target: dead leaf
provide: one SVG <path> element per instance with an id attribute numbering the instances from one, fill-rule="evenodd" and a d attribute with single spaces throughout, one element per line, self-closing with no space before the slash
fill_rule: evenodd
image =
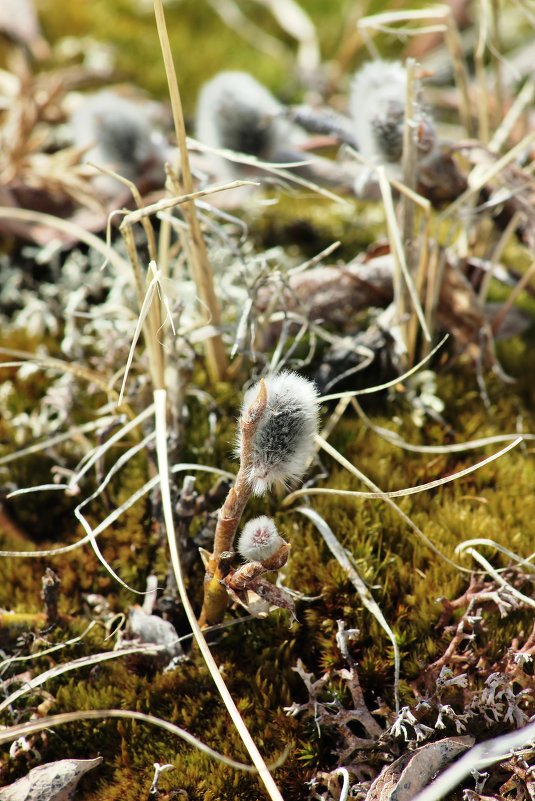
<path id="1" fill-rule="evenodd" d="M 268 602 L 270 606 L 287 610 L 290 614 L 293 620 L 297 620 L 295 613 L 295 604 L 291 596 L 281 588 L 275 586 L 261 577 L 253 580 L 247 588 L 251 590 L 263 600 Z"/>
<path id="2" fill-rule="evenodd" d="M 427 785 L 440 770 L 459 754 L 471 747 L 475 738 L 468 736 L 445 738 L 437 742 L 427 744 L 402 756 L 382 771 L 372 784 L 366 796 L 366 801 L 409 801 L 422 789 Z"/>
<path id="3" fill-rule="evenodd" d="M 94 759 L 81 760 L 77 759 L 66 759 L 49 763 L 33 768 L 27 775 L 8 786 L 0 789 L 0 801 L 71 801 L 80 778 L 87 772 L 102 762 L 102 756 Z"/>

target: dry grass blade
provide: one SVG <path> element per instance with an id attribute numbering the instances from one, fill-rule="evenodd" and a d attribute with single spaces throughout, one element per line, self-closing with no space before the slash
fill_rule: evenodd
<path id="1" fill-rule="evenodd" d="M 403 277 L 404 283 L 426 340 L 430 343 L 431 339 L 425 317 L 414 283 L 413 278 L 408 267 L 402 242 L 401 234 L 396 218 L 390 185 L 386 177 L 384 166 L 379 166 L 376 170 L 378 175 L 379 183 L 386 215 L 388 232 L 391 250 L 394 255 L 394 263 Z M 401 279 L 394 282 L 395 289 L 398 285 L 398 303 L 397 307 L 399 316 L 398 323 L 402 324 L 405 311 L 401 298 L 403 293 Z"/>
<path id="2" fill-rule="evenodd" d="M 186 133 L 181 99 L 167 30 L 162 0 L 154 0 L 154 8 L 157 27 L 169 88 L 173 118 L 180 156 L 181 174 L 185 194 L 193 194 L 193 184 L 187 147 Z M 220 306 L 214 289 L 212 272 L 196 211 L 194 202 L 190 201 L 184 204 L 184 212 L 189 225 L 191 240 L 191 267 L 199 295 L 204 306 L 209 310 L 210 322 L 217 328 L 220 322 Z M 218 333 L 207 340 L 207 365 L 212 378 L 220 381 L 225 375 L 228 362 L 226 351 L 220 334 Z"/>
<path id="3" fill-rule="evenodd" d="M 233 34 L 238 34 L 246 41 L 252 44 L 256 50 L 260 50 L 272 57 L 279 60 L 288 55 L 287 47 L 280 41 L 248 18 L 234 0 L 207 0 L 214 12 L 218 14 L 225 24 L 232 30 Z"/>
<path id="4" fill-rule="evenodd" d="M 473 539 L 467 540 L 462 543 L 462 550 L 477 545 L 487 546 L 495 549 L 506 555 L 512 560 L 517 562 L 519 566 L 524 566 L 535 572 L 535 565 L 530 563 L 535 559 L 535 553 L 524 559 L 500 544 L 491 539 L 485 538 L 475 538 Z M 501 572 L 507 568 L 496 570 L 496 572 Z"/>
<path id="5" fill-rule="evenodd" d="M 115 509 L 92 531 L 92 535 L 88 534 L 79 540 L 66 546 L 60 546 L 56 548 L 34 551 L 0 551 L 0 557 L 40 558 L 60 555 L 76 549 L 88 543 L 116 521 L 126 511 L 145 495 L 159 485 L 159 476 L 155 476 L 130 496 L 125 502 Z M 209 472 L 219 476 L 232 479 L 234 475 L 230 472 L 208 466 L 191 463 L 182 463 L 173 466 L 171 472 L 176 473 L 186 471 L 194 471 Z M 40 488 L 32 488 L 28 491 L 33 491 Z M 56 485 L 50 486 L 57 490 Z"/>
<path id="6" fill-rule="evenodd" d="M 440 558 L 460 572 L 469 574 L 473 573 L 469 569 L 465 568 L 458 564 L 441 552 L 419 526 L 414 523 L 409 516 L 404 513 L 388 495 L 382 494 L 381 489 L 363 473 L 352 465 L 352 472 L 367 486 L 375 493 L 380 494 L 381 499 L 409 526 L 426 545 L 426 546 Z M 283 505 L 288 501 L 285 498 Z"/>
<path id="7" fill-rule="evenodd" d="M 128 262 L 114 249 L 109 248 L 101 239 L 80 226 L 67 220 L 45 213 L 24 209 L 8 207 L 0 207 L 0 218 L 18 220 L 47 226 L 58 230 L 77 240 L 84 242 L 88 247 L 92 248 L 102 254 L 108 262 L 121 271 L 130 270 Z"/>
<path id="8" fill-rule="evenodd" d="M 341 205 L 350 206 L 350 201 L 311 181 L 291 172 L 289 168 L 294 167 L 305 166 L 309 164 L 309 160 L 303 160 L 295 162 L 285 162 L 279 163 L 263 161 L 252 156 L 225 149 L 211 147 L 199 141 L 187 138 L 191 148 L 218 156 L 235 163 L 248 165 L 274 175 L 290 183 L 294 183 Z"/>
<path id="9" fill-rule="evenodd" d="M 506 588 L 508 592 L 523 604 L 535 608 L 535 600 L 523 594 L 503 578 L 481 554 L 468 543 L 465 542 L 456 547 L 456 553 L 467 553 L 471 555 L 497 583 Z"/>
<path id="10" fill-rule="evenodd" d="M 45 484 L 14 490 L 6 495 L 6 498 L 10 499 L 19 496 L 36 492 L 47 491 L 64 491 L 68 489 L 68 485 L 64 484 L 55 483 L 53 484 Z"/>
<path id="11" fill-rule="evenodd" d="M 92 466 L 97 463 L 110 448 L 126 436 L 131 431 L 140 425 L 153 414 L 154 409 L 152 404 L 111 435 L 104 443 L 94 450 L 93 454 L 85 462 L 83 467 L 72 476 L 69 482 L 69 487 L 72 491 L 78 485 L 82 476 L 87 473 Z"/>
<path id="12" fill-rule="evenodd" d="M 476 745 L 455 763 L 444 771 L 434 782 L 414 797 L 411 801 L 440 801 L 464 779 L 474 771 L 484 768 L 509 756 L 514 750 L 530 744 L 535 740 L 535 721 L 516 731 Z"/>
<path id="13" fill-rule="evenodd" d="M 23 359 L 36 365 L 43 369 L 49 369 L 65 373 L 69 373 L 82 380 L 93 384 L 97 387 L 109 397 L 117 398 L 117 394 L 102 377 L 99 373 L 74 362 L 69 362 L 49 356 L 16 349 L 0 347 L 0 355 L 5 355 Z M 0 368 L 3 366 L 0 361 Z"/>
<path id="14" fill-rule="evenodd" d="M 75 438 L 79 435 L 89 433 L 95 430 L 112 424 L 118 419 L 116 415 L 99 418 L 99 420 L 90 422 L 79 426 L 74 426 L 65 432 L 48 438 L 42 441 L 26 447 L 0 458 L 0 466 L 32 454 L 38 453 Z M 0 367 L 4 367 L 4 363 L 0 363 Z"/>
<path id="15" fill-rule="evenodd" d="M 159 727 L 179 737 L 191 745 L 215 759 L 235 769 L 250 772 L 256 772 L 255 768 L 227 757 L 209 746 L 185 730 L 173 724 L 158 717 L 135 711 L 115 709 L 103 709 L 68 712 L 27 722 L 3 729 L 0 733 L 0 743 L 8 742 L 43 730 L 70 723 L 77 723 L 82 720 L 101 720 L 110 718 L 135 720 Z"/>
<path id="16" fill-rule="evenodd" d="M 532 131 L 502 157 L 488 168 L 482 168 L 478 165 L 474 167 L 468 177 L 468 188 L 451 203 L 439 216 L 438 221 L 442 221 L 454 215 L 463 204 L 473 195 L 477 193 L 490 181 L 497 176 L 511 163 L 524 153 L 529 145 L 535 140 L 535 131 Z"/>
<path id="17" fill-rule="evenodd" d="M 159 281 L 158 271 L 156 271 L 148 286 L 140 309 L 126 363 L 123 379 L 121 386 L 117 403 L 118 407 L 122 405 L 127 379 L 133 359 L 136 346 L 140 335 L 149 314 Z M 149 329 L 148 336 L 149 342 L 147 342 L 148 347 L 150 342 L 153 346 L 152 337 L 155 332 Z"/>
<path id="18" fill-rule="evenodd" d="M 353 390 L 330 394 L 321 396 L 318 400 L 322 403 L 332 400 L 336 400 L 347 397 L 350 398 L 362 395 L 372 394 L 397 385 L 401 383 L 415 373 L 433 357 L 440 349 L 448 339 L 447 334 L 426 356 L 410 369 L 399 376 L 387 382 L 360 390 Z"/>
<path id="19" fill-rule="evenodd" d="M 490 26 L 489 21 L 490 10 L 489 5 L 489 0 L 480 0 L 479 5 L 479 31 L 478 40 L 474 55 L 476 76 L 478 85 L 477 89 L 478 125 L 479 140 L 485 145 L 488 143 L 490 135 L 490 126 L 489 99 L 485 65 L 485 53 L 488 43 Z"/>
<path id="20" fill-rule="evenodd" d="M 470 474 L 496 460 L 523 442 L 523 437 L 517 437 L 515 440 L 496 453 L 469 467 L 445 477 L 421 485 L 388 492 L 365 492 L 324 488 L 306 488 L 294 491 L 284 499 L 283 505 L 288 505 L 299 497 L 311 495 L 332 495 L 342 497 L 358 497 L 368 499 L 379 499 L 403 497 L 408 495 L 412 495 L 444 485 Z M 358 478 L 362 478 L 362 473 L 321 436 L 317 435 L 316 440 L 318 445 L 350 472 Z"/>
<path id="21" fill-rule="evenodd" d="M 125 452 L 115 463 L 97 489 L 91 495 L 75 508 L 74 513 L 89 537 L 89 541 L 95 554 L 108 573 L 122 586 L 132 592 L 139 595 L 145 595 L 145 591 L 140 591 L 136 590 L 122 580 L 109 564 L 103 555 L 96 541 L 94 530 L 81 512 L 80 510 L 102 493 L 103 489 L 107 486 L 114 474 L 118 472 L 131 458 L 144 449 L 155 439 L 155 432 L 150 432 L 145 438 Z"/>
<path id="22" fill-rule="evenodd" d="M 284 801 L 276 785 L 231 696 L 203 635 L 188 597 L 184 583 L 175 532 L 169 485 L 168 457 L 167 452 L 166 391 L 157 389 L 154 394 L 156 428 L 157 434 L 156 447 L 161 490 L 162 507 L 172 565 L 179 594 L 196 642 L 214 682 L 229 713 L 272 801 Z"/>
<path id="23" fill-rule="evenodd" d="M 144 218 L 175 207 L 183 203 L 189 202 L 210 195 L 224 191 L 230 190 L 244 186 L 259 186 L 258 182 L 246 180 L 237 180 L 231 182 L 175 197 L 166 198 L 128 213 L 123 219 L 120 227 L 129 226 L 139 223 Z"/>
<path id="24" fill-rule="evenodd" d="M 69 672 L 82 668 L 98 664 L 132 654 L 143 653 L 156 654 L 160 651 L 165 649 L 169 644 L 162 646 L 147 644 L 123 649 L 120 651 L 111 651 L 94 654 L 64 663 L 45 671 L 29 681 L 25 682 L 23 686 L 9 694 L 0 704 L 0 713 L 8 708 L 21 697 L 50 680 Z"/>
<path id="25" fill-rule="evenodd" d="M 298 507 L 297 511 L 310 519 L 314 524 L 324 539 L 330 551 L 344 570 L 358 593 L 363 604 L 377 620 L 386 633 L 392 643 L 394 656 L 394 688 L 396 715 L 399 711 L 399 694 L 400 660 L 399 648 L 394 634 L 377 603 L 373 598 L 368 588 L 350 561 L 344 549 L 324 519 L 314 510 L 308 507 Z"/>
<path id="26" fill-rule="evenodd" d="M 281 27 L 286 33 L 297 41 L 298 49 L 296 58 L 299 69 L 306 74 L 312 74 L 320 69 L 321 57 L 318 39 L 315 27 L 309 16 L 295 0 L 256 0 L 262 5 L 269 9 Z"/>
<path id="27" fill-rule="evenodd" d="M 518 439 L 519 434 L 507 434 L 491 436 L 459 443 L 429 446 L 421 445 L 415 445 L 403 439 L 395 432 L 380 426 L 375 425 L 366 414 L 356 399 L 352 398 L 351 403 L 360 418 L 369 429 L 386 441 L 409 452 L 438 454 L 461 453 L 467 451 L 505 442 L 512 442 Z M 535 435 L 523 433 L 521 438 L 525 441 L 535 441 Z"/>
<path id="28" fill-rule="evenodd" d="M 94 628 L 99 625 L 97 621 L 92 620 L 80 635 L 58 644 L 42 650 L 29 654 L 8 657 L 0 662 L 0 672 L 4 668 L 8 667 L 17 662 L 24 662 L 40 658 L 40 657 L 48 655 L 64 648 L 78 643 Z"/>
<path id="29" fill-rule="evenodd" d="M 489 149 L 496 152 L 500 151 L 506 142 L 514 126 L 525 110 L 533 101 L 535 94 L 535 83 L 532 79 L 528 79 L 517 96 L 499 127 L 496 131 L 489 144 Z"/>

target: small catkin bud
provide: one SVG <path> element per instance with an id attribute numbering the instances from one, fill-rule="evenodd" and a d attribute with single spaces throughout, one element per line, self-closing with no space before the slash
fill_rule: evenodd
<path id="1" fill-rule="evenodd" d="M 214 77 L 202 87 L 199 97 L 196 125 L 197 139 L 213 147 L 224 148 L 264 158 L 269 155 L 276 133 L 274 121 L 281 112 L 281 105 L 266 88 L 247 73 L 238 71 L 224 71 Z"/>
<path id="2" fill-rule="evenodd" d="M 405 66 L 401 62 L 376 60 L 366 64 L 356 73 L 351 86 L 350 106 L 355 128 L 355 134 L 361 154 L 372 163 L 389 165 L 392 177 L 400 177 L 395 168 L 399 170 L 403 152 L 403 144 L 407 87 L 407 74 Z M 414 110 L 414 122 L 416 130 L 416 145 L 419 158 L 424 157 L 433 151 L 436 145 L 436 131 L 433 118 L 417 99 Z"/>
<path id="3" fill-rule="evenodd" d="M 280 536 L 273 520 L 266 516 L 260 516 L 247 522 L 243 528 L 238 540 L 238 551 L 243 558 L 249 562 L 261 562 L 272 556 L 285 544 L 285 540 Z"/>
<path id="4" fill-rule="evenodd" d="M 301 478 L 314 451 L 314 438 L 318 430 L 318 394 L 314 384 L 307 379 L 291 371 L 284 371 L 276 375 L 267 377 L 265 383 L 267 394 L 267 405 L 251 439 L 248 475 L 254 494 L 263 495 L 276 480 L 290 486 Z M 258 383 L 246 392 L 242 407 L 242 417 L 260 393 Z M 237 450 L 242 455 L 242 435 L 241 430 L 238 435 Z"/>

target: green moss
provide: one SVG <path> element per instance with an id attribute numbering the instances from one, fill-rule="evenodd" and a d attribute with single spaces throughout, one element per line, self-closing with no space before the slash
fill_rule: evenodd
<path id="1" fill-rule="evenodd" d="M 379 625 L 362 605 L 350 581 L 313 526 L 290 509 L 280 510 L 276 497 L 255 500 L 248 512 L 274 513 L 281 532 L 293 543 L 285 584 L 314 599 L 298 603 L 298 622 L 290 627 L 285 613 L 274 614 L 267 620 L 246 621 L 223 632 L 214 650 L 232 693 L 263 753 L 274 758 L 290 743 L 288 759 L 275 775 L 289 799 L 300 797 L 295 777 L 305 780 L 311 770 L 330 767 L 337 733 L 327 729 L 320 738 L 310 720 L 286 717 L 282 708 L 306 699 L 306 691 L 293 669 L 299 657 L 317 676 L 344 666 L 335 639 L 338 618 L 361 633 L 351 647 L 359 665 L 360 682 L 372 709 L 379 696 L 392 704 L 393 658 L 391 645 Z M 414 703 L 412 683 L 427 665 L 443 653 L 452 635 L 434 630 L 443 608 L 438 597 L 455 598 L 467 587 L 467 578 L 430 551 L 390 508 L 380 501 L 315 496 L 310 500 L 351 555 L 398 638 L 402 659 L 402 702 Z M 64 757 L 67 742 L 72 756 L 105 755 L 104 766 L 87 784 L 83 799 L 133 799 L 150 786 L 153 761 L 174 763 L 177 769 L 162 777 L 162 789 L 184 789 L 192 799 L 264 797 L 255 778 L 221 766 L 166 733 L 136 722 L 84 722 L 61 730 L 43 746 L 43 759 Z M 199 657 L 167 674 L 145 659 L 125 658 L 54 680 L 46 688 L 56 699 L 52 712 L 115 707 L 149 712 L 184 727 L 233 758 L 247 759 Z M 472 537 L 489 537 L 527 557 L 535 535 L 534 466 L 519 449 L 479 471 L 433 491 L 399 499 L 399 506 L 416 522 L 441 552 L 470 568 L 470 559 L 455 556 L 456 544 Z M 349 413 L 333 432 L 331 442 L 383 489 L 395 489 L 428 481 L 466 467 L 499 447 L 455 455 L 408 454 L 371 433 Z M 484 412 L 470 371 L 457 370 L 439 379 L 439 393 L 446 403 L 446 415 L 458 441 L 512 431 L 518 413 L 522 413 L 525 430 L 533 430 L 535 420 L 525 400 L 524 380 L 504 393 L 499 383 L 489 377 L 492 413 Z M 50 561 L 61 576 L 63 626 L 51 636 L 55 642 L 81 632 L 88 620 L 81 592 L 104 591 L 114 609 L 126 611 L 133 596 L 116 586 L 87 548 Z M 133 506 L 116 525 L 98 538 L 104 555 L 124 580 L 139 588 L 156 562 L 165 571 L 165 552 L 151 529 L 147 502 Z M 189 459 L 228 465 L 237 403 L 234 390 L 221 386 L 216 393 L 221 422 L 216 453 L 206 436 L 206 409 L 193 401 L 189 412 L 201 421 L 188 440 Z M 14 610 L 31 613 L 40 610 L 40 580 L 44 567 L 40 561 L 4 560 L 0 586 L 9 587 Z M 529 626 L 527 613 L 518 610 L 504 621 L 490 611 L 476 641 L 489 668 Z M 434 421 L 416 430 L 402 399 L 368 407 L 378 425 L 394 428 L 413 443 L 444 444 L 444 430 Z M 142 455 L 132 460 L 114 479 L 106 502 L 114 508 L 147 479 L 147 461 Z M 59 662 L 108 647 L 100 629 L 56 657 Z M 360 488 L 356 479 L 325 456 L 329 486 L 348 489 Z M 89 510 L 95 524 L 108 510 L 98 501 Z M 348 704 L 347 691 L 334 679 L 331 688 Z M 199 604 L 200 568 L 197 583 L 190 583 L 194 603 Z M 489 553 L 493 565 L 505 566 L 504 557 Z M 515 344 L 506 353 L 514 367 Z"/>
<path id="2" fill-rule="evenodd" d="M 273 205 L 254 207 L 247 217 L 250 232 L 261 248 L 269 248 L 276 245 L 285 247 L 285 253 L 289 258 L 299 260 L 312 257 L 336 241 L 340 241 L 342 245 L 336 250 L 336 258 L 350 260 L 375 241 L 384 229 L 384 217 L 379 205 L 365 204 L 348 199 L 343 205 L 312 193 L 307 197 L 299 196 L 299 203 L 296 204 L 295 192 L 284 193 L 279 191 L 276 196 L 277 202 Z"/>

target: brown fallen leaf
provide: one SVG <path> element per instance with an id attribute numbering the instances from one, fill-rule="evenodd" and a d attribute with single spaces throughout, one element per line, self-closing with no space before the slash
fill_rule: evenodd
<path id="1" fill-rule="evenodd" d="M 409 801 L 432 780 L 437 773 L 458 755 L 472 746 L 475 738 L 468 736 L 446 738 L 420 747 L 413 751 L 403 755 L 382 771 L 372 784 L 366 796 L 366 801 Z"/>
<path id="2" fill-rule="evenodd" d="M 34 768 L 25 776 L 10 785 L 0 789 L 0 801 L 71 801 L 80 778 L 87 772 L 97 766 L 103 761 L 101 756 L 94 759 L 81 760 L 77 759 L 66 759 L 44 764 Z"/>

